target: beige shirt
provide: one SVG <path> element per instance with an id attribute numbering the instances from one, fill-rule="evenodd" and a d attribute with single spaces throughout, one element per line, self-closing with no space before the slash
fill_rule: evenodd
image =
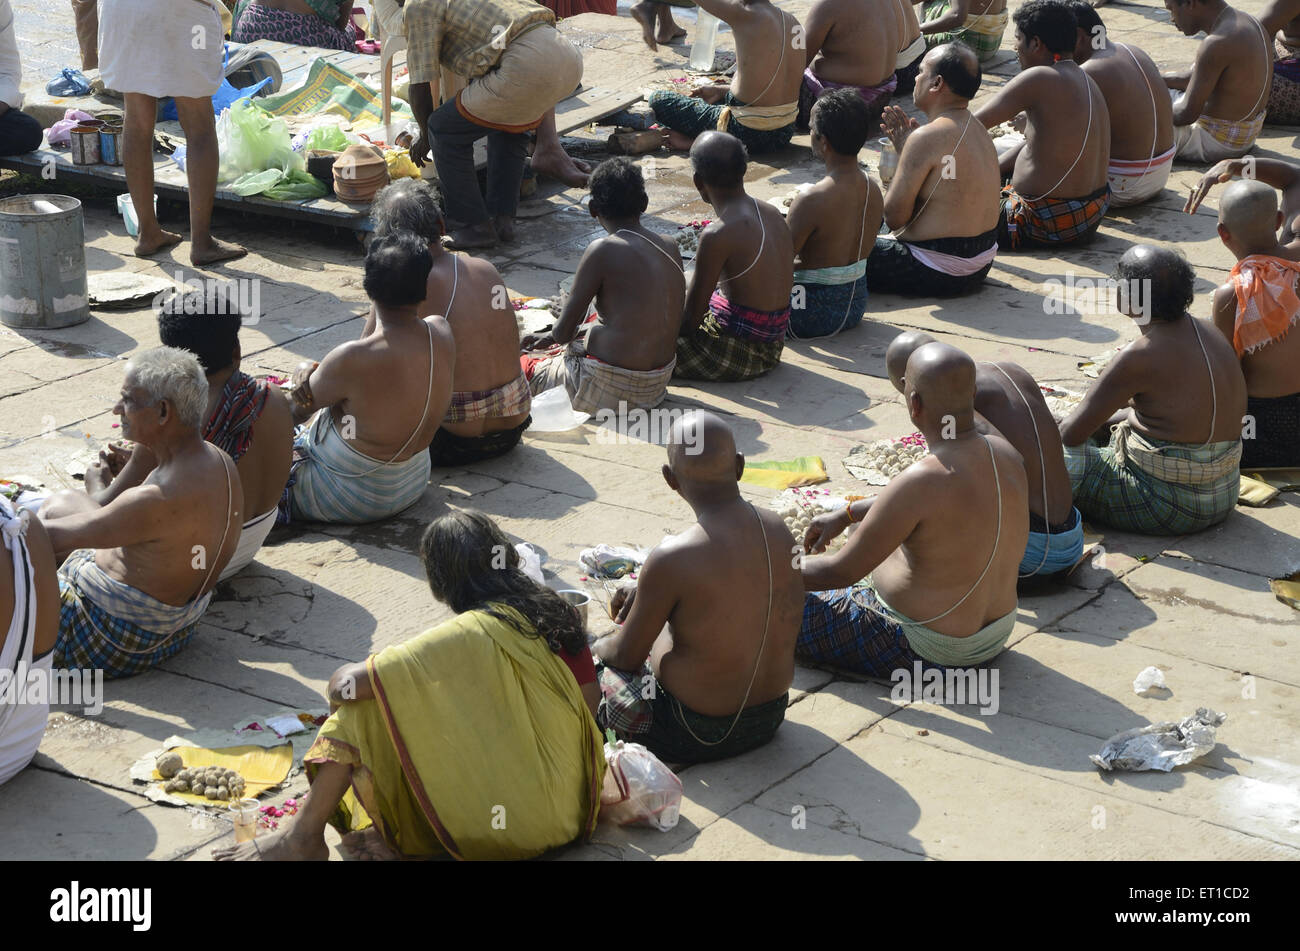
<path id="1" fill-rule="evenodd" d="M 407 0 L 404 12 L 408 68 L 411 83 L 427 83 L 437 77 L 440 65 L 470 80 L 482 76 L 498 64 L 505 50 L 515 38 L 538 25 L 553 25 L 556 21 L 553 12 L 532 0 Z"/>

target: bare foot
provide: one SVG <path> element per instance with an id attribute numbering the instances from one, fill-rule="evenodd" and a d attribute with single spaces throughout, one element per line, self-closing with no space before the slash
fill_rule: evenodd
<path id="1" fill-rule="evenodd" d="M 651 51 L 658 51 L 655 37 L 655 5 L 645 0 L 630 8 L 630 15 L 642 26 L 643 40 Z"/>
<path id="2" fill-rule="evenodd" d="M 303 834 L 295 834 L 296 824 L 285 829 L 263 834 L 252 840 L 213 850 L 213 858 L 217 861 L 323 861 L 328 859 L 329 852 L 322 835 L 314 838 Z"/>
<path id="3" fill-rule="evenodd" d="M 551 149 L 539 149 L 534 152 L 531 162 L 532 169 L 540 175 L 544 175 L 558 180 L 570 187 L 586 187 L 591 168 L 587 163 L 574 159 L 561 149 L 553 148 Z"/>
<path id="4" fill-rule="evenodd" d="M 667 45 L 678 39 L 682 38 L 686 36 L 687 31 L 670 19 L 671 27 L 665 29 L 662 24 L 656 37 L 658 43 Z"/>
<path id="5" fill-rule="evenodd" d="M 491 221 L 485 221 L 479 224 L 458 229 L 444 236 L 442 240 L 445 247 L 451 250 L 458 250 L 481 249 L 494 247 L 499 241 L 498 234 Z"/>
<path id="6" fill-rule="evenodd" d="M 148 234 L 140 233 L 133 253 L 139 257 L 147 257 L 167 248 L 177 245 L 183 240 L 183 235 L 158 229 L 156 233 Z"/>
<path id="7" fill-rule="evenodd" d="M 202 267 L 225 261 L 240 258 L 247 254 L 247 249 L 235 244 L 212 239 L 206 246 L 192 245 L 190 259 L 193 266 Z"/>
<path id="8" fill-rule="evenodd" d="M 498 216 L 493 219 L 495 230 L 501 241 L 506 242 L 513 242 L 515 239 L 515 231 L 513 218 L 509 216 Z"/>
<path id="9" fill-rule="evenodd" d="M 340 849 L 349 861 L 395 861 L 401 857 L 386 844 L 377 830 L 372 827 L 361 831 L 347 833 L 341 838 Z"/>
<path id="10" fill-rule="evenodd" d="M 678 151 L 689 151 L 694 141 L 694 137 L 674 130 L 668 130 L 666 136 L 666 143 L 670 149 Z"/>

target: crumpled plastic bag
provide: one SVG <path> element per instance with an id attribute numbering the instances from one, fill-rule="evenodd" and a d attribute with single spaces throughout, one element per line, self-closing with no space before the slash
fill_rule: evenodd
<path id="1" fill-rule="evenodd" d="M 229 190 L 240 196 L 246 197 L 261 194 L 281 180 L 283 173 L 278 169 L 270 169 L 268 170 L 249 172 L 241 176 L 229 185 Z"/>
<path id="2" fill-rule="evenodd" d="M 422 174 L 409 155 L 409 151 L 405 149 L 390 149 L 383 154 L 389 173 L 390 181 L 402 178 L 410 178 L 419 179 Z"/>
<path id="3" fill-rule="evenodd" d="M 1163 672 L 1155 666 L 1149 666 L 1141 671 L 1133 682 L 1133 689 L 1136 694 L 1141 695 L 1153 689 L 1162 689 L 1169 690 Z"/>
<path id="4" fill-rule="evenodd" d="M 1215 730 L 1227 719 L 1226 714 L 1215 713 L 1207 708 L 1198 708 L 1196 713 L 1183 719 L 1180 723 L 1163 722 L 1120 733 L 1107 740 L 1100 753 L 1089 757 L 1094 764 L 1104 771 L 1118 770 L 1133 771 L 1156 770 L 1167 771 L 1194 761 L 1212 750 L 1216 744 Z"/>
<path id="5" fill-rule="evenodd" d="M 70 130 L 82 122 L 95 118 L 90 114 L 78 109 L 68 109 L 63 119 L 56 121 L 47 131 L 47 141 L 50 146 L 70 147 Z"/>
<path id="6" fill-rule="evenodd" d="M 674 828 L 679 819 L 682 788 L 679 778 L 642 744 L 617 742 L 606 742 L 604 749 L 608 767 L 601 794 L 600 818 L 617 825 L 645 825 L 665 832 Z"/>
<path id="7" fill-rule="evenodd" d="M 285 119 L 272 116 L 246 99 L 240 99 L 221 115 L 217 123 L 217 134 L 220 159 L 219 182 L 230 182 L 247 173 L 278 169 L 283 172 L 305 171 L 305 160 L 302 155 L 293 151 Z"/>
<path id="8" fill-rule="evenodd" d="M 263 193 L 265 197 L 277 200 L 308 200 L 322 197 L 328 194 L 328 188 L 324 183 L 306 171 L 296 169 L 283 174 L 279 181 Z"/>
<path id="9" fill-rule="evenodd" d="M 647 551 L 626 547 L 616 547 L 601 543 L 590 549 L 583 550 L 578 558 L 580 566 L 594 576 L 604 579 L 617 579 L 638 570 L 648 556 Z"/>
<path id="10" fill-rule="evenodd" d="M 338 125 L 320 125 L 310 130 L 303 142 L 301 151 L 321 150 L 339 152 L 345 151 L 352 142 L 344 131 Z"/>
<path id="11" fill-rule="evenodd" d="M 513 545 L 519 556 L 520 562 L 520 570 L 531 579 L 541 585 L 545 585 L 545 578 L 541 567 L 542 561 L 540 553 L 530 544 L 521 542 Z"/>

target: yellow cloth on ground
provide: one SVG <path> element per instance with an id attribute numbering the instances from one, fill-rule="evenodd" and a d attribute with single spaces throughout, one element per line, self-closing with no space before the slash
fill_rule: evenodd
<path id="1" fill-rule="evenodd" d="M 759 131 L 769 131 L 783 128 L 796 120 L 798 113 L 798 101 L 787 104 L 770 106 L 744 106 L 737 104 L 724 105 L 720 113 L 716 129 L 725 132 L 731 118 L 735 118 L 740 125 Z"/>
<path id="2" fill-rule="evenodd" d="M 179 753 L 185 768 L 214 766 L 237 771 L 245 782 L 244 798 L 256 798 L 264 792 L 277 786 L 286 779 L 293 764 L 293 751 L 291 741 L 271 748 L 254 745 L 247 745 L 216 749 L 185 746 L 172 747 L 169 751 Z M 168 793 L 190 803 L 218 808 L 227 808 L 229 801 L 212 800 L 186 792 Z M 155 768 L 152 778 L 161 783 L 167 782 Z"/>
<path id="3" fill-rule="evenodd" d="M 1242 473 L 1240 480 L 1238 503 L 1254 507 L 1259 507 L 1265 505 L 1280 494 L 1281 490 L 1260 479 Z"/>
<path id="4" fill-rule="evenodd" d="M 819 484 L 830 480 L 821 457 L 799 457 L 790 461 L 746 462 L 740 481 L 777 489 Z"/>
<path id="5" fill-rule="evenodd" d="M 482 610 L 460 615 L 400 645 L 388 647 L 366 660 L 375 700 L 344 703 L 324 725 L 304 760 L 313 779 L 322 762 L 335 762 L 352 767 L 352 788 L 331 822 L 343 833 L 373 824 L 390 847 L 409 858 L 446 852 L 459 859 L 524 859 L 590 834 L 595 825 L 605 766 L 602 739 L 571 671 L 540 637 L 528 636 Z M 513 610 L 497 604 L 494 609 L 532 631 L 532 626 Z"/>

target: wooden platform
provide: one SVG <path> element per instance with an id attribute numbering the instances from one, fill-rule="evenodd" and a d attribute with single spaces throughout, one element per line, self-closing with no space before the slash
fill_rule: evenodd
<path id="1" fill-rule="evenodd" d="M 662 65 L 641 45 L 635 21 L 591 14 L 564 20 L 559 29 L 583 50 L 585 79 L 576 93 L 557 105 L 557 125 L 561 135 L 621 111 L 642 98 L 642 87 Z M 259 196 L 242 197 L 219 186 L 215 198 L 218 206 L 364 231 L 370 230 L 368 206 L 353 206 L 329 196 L 308 201 L 278 201 Z M 379 56 L 309 48 L 260 39 L 248 46 L 269 51 L 279 63 L 283 78 L 280 93 L 303 85 L 312 62 L 321 57 L 365 80 L 375 89 L 379 89 Z M 32 153 L 0 159 L 0 167 L 39 174 L 52 163 L 56 179 L 77 182 L 97 182 L 127 190 L 123 166 L 74 166 L 68 150 L 44 148 Z M 34 91 L 29 93 L 25 109 L 48 126 L 69 108 L 93 112 L 121 106 L 120 101 L 93 97 L 53 97 Z M 187 201 L 187 177 L 169 156 L 154 155 L 155 190 L 161 197 Z M 156 128 L 178 142 L 185 139 L 178 121 L 159 121 Z M 481 143 L 476 156 L 483 162 L 485 155 Z M 403 63 L 405 54 L 398 54 L 397 64 Z"/>

